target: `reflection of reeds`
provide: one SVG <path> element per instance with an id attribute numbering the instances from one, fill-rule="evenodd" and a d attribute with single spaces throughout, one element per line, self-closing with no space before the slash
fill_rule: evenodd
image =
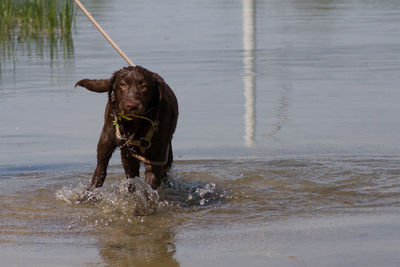
<path id="1" fill-rule="evenodd" d="M 35 50 L 38 51 L 42 50 L 44 44 L 48 45 L 50 49 L 50 57 L 54 56 L 54 50 L 57 50 L 57 46 L 63 46 L 64 57 L 72 54 L 73 48 L 71 33 L 75 15 L 74 4 L 69 0 L 0 0 L 0 41 L 3 55 L 10 57 L 14 57 L 15 49 L 16 44 L 21 43 L 25 48 L 30 47 L 33 40 Z"/>

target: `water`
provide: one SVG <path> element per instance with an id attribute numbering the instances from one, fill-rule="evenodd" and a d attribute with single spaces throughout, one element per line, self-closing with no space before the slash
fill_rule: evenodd
<path id="1" fill-rule="evenodd" d="M 180 117 L 173 143 L 176 161 L 168 183 L 155 192 L 146 186 L 141 179 L 125 180 L 118 155 L 113 157 L 105 187 L 93 193 L 92 201 L 80 201 L 95 166 L 95 149 L 102 125 L 106 96 L 74 87 L 75 82 L 83 78 L 107 78 L 114 71 L 126 65 L 78 11 L 71 53 L 65 56 L 62 47 L 52 51 L 48 44 L 19 44 L 13 54 L 1 52 L 0 95 L 0 257 L 7 266 L 33 265 L 38 266 L 198 266 L 206 264 L 226 266 L 399 266 L 400 172 L 399 146 L 399 79 L 400 1 L 328 1 L 316 0 L 284 1 L 134 1 L 120 0 L 115 1 L 83 1 L 92 14 L 134 62 L 162 75 L 175 91 L 180 105 Z M 135 185 L 136 191 L 130 194 L 126 189 L 129 184 Z"/>

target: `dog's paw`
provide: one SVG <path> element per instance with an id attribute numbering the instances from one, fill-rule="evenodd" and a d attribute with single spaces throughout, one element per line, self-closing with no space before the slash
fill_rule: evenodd
<path id="1" fill-rule="evenodd" d="M 98 195 L 95 190 L 89 187 L 86 191 L 84 191 L 82 195 L 77 199 L 77 203 L 93 203 L 98 201 L 99 199 Z"/>

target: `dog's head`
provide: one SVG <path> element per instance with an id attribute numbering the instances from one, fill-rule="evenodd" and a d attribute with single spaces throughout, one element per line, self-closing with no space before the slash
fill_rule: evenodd
<path id="1" fill-rule="evenodd" d="M 158 75 L 140 66 L 135 67 L 126 67 L 116 71 L 110 79 L 98 80 L 91 80 L 87 79 L 81 80 L 75 85 L 84 87 L 91 91 L 98 92 L 108 92 L 110 104 L 119 113 L 129 114 L 144 115 L 157 105 L 161 99 L 160 80 Z"/>

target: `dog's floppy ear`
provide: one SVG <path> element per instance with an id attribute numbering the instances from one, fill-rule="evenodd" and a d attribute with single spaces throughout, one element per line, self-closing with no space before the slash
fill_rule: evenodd
<path id="1" fill-rule="evenodd" d="M 114 72 L 111 78 L 109 79 L 108 88 L 107 87 L 108 92 L 109 100 L 113 105 L 116 100 L 115 93 L 113 86 L 120 72 L 120 70 L 115 72 Z"/>
<path id="2" fill-rule="evenodd" d="M 82 80 L 81 80 L 75 84 L 75 87 L 79 86 L 84 87 L 89 90 L 94 92 L 101 93 L 109 91 L 110 86 L 111 84 L 110 79 L 84 79 Z"/>

